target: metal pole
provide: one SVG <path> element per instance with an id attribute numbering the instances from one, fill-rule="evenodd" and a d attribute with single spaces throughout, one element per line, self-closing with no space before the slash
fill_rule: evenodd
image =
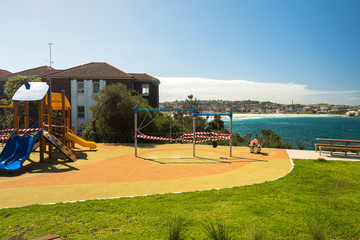
<path id="1" fill-rule="evenodd" d="M 48 44 L 50 48 L 50 67 L 52 67 L 52 59 L 51 46 L 53 43 L 48 43 Z"/>
<path id="2" fill-rule="evenodd" d="M 44 158 L 45 144 L 45 139 L 43 137 L 43 128 L 44 128 L 43 124 L 44 102 L 44 98 L 38 102 L 39 110 L 39 127 L 41 132 L 40 139 L 40 162 L 44 162 Z"/>
<path id="3" fill-rule="evenodd" d="M 232 116 L 230 119 L 230 134 L 231 136 L 229 146 L 230 144 L 230 157 L 232 157 Z"/>
<path id="4" fill-rule="evenodd" d="M 135 157 L 137 157 L 137 113 L 135 110 L 134 115 L 134 137 L 135 153 Z"/>
<path id="5" fill-rule="evenodd" d="M 195 157 L 195 139 L 196 125 L 196 117 L 193 117 L 193 157 Z"/>
<path id="6" fill-rule="evenodd" d="M 18 101 L 13 101 L 13 112 L 14 118 L 13 116 L 14 123 L 14 127 L 16 130 L 18 134 L 19 127 L 19 123 L 18 108 Z"/>
<path id="7" fill-rule="evenodd" d="M 66 145 L 66 139 L 65 135 L 67 131 L 66 127 L 65 106 L 65 90 L 61 90 L 61 95 L 62 107 L 61 111 L 62 110 L 61 114 L 62 116 L 62 123 L 63 127 L 61 128 L 62 134 L 62 141 L 63 145 Z"/>
<path id="8" fill-rule="evenodd" d="M 25 129 L 29 128 L 29 103 L 30 102 L 26 101 L 23 103 L 25 104 L 24 107 L 24 118 L 25 124 L 24 122 Z"/>
<path id="9" fill-rule="evenodd" d="M 52 134 L 53 133 L 51 123 L 52 125 L 52 98 L 51 93 L 52 89 L 51 80 L 49 79 L 47 79 L 47 84 L 49 85 L 48 96 L 48 107 L 47 111 L 48 113 L 48 122 L 49 126 L 48 128 L 48 132 Z M 52 144 L 49 143 L 48 145 L 49 149 L 48 151 L 49 155 L 49 158 L 52 159 Z M 46 149 L 46 146 L 45 147 Z"/>

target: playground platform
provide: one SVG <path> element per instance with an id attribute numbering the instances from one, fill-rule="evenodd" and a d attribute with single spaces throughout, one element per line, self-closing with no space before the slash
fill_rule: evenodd
<path id="1" fill-rule="evenodd" d="M 286 175 L 293 167 L 286 150 L 280 149 L 262 149 L 262 154 L 250 154 L 248 147 L 233 147 L 233 157 L 229 157 L 229 147 L 223 146 L 213 148 L 209 145 L 196 145 L 196 158 L 192 157 L 192 144 L 147 144 L 139 145 L 138 153 L 139 157 L 135 157 L 133 145 L 115 144 L 98 144 L 96 150 L 89 150 L 89 148 L 80 148 L 73 150 L 79 160 L 75 162 L 70 162 L 59 153 L 54 153 L 53 159 L 45 159 L 45 163 L 39 163 L 39 152 L 33 152 L 30 156 L 30 160 L 26 161 L 23 168 L 14 173 L 0 172 L 0 208 L 52 203 L 78 201 L 94 199 L 114 198 L 155 194 L 183 192 L 226 188 L 237 186 L 259 183 L 276 179 Z"/>

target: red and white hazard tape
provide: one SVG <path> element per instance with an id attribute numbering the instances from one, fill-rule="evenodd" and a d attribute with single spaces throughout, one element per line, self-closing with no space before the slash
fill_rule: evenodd
<path id="1" fill-rule="evenodd" d="M 5 140 L 9 139 L 10 135 L 0 135 L 0 140 Z"/>
<path id="2" fill-rule="evenodd" d="M 21 129 L 17 130 L 20 132 L 24 132 L 28 131 L 30 132 L 34 131 L 38 131 L 42 129 L 40 128 L 29 128 L 27 129 Z M 0 140 L 8 140 L 10 136 L 11 135 L 0 135 Z M 15 128 L 11 129 L 0 130 L 0 132 L 10 132 L 15 131 Z"/>
<path id="3" fill-rule="evenodd" d="M 15 130 L 15 128 L 10 129 L 0 130 L 0 132 L 11 132 Z"/>
<path id="4" fill-rule="evenodd" d="M 66 126 L 62 125 L 57 125 L 51 124 L 52 127 L 64 128 L 68 128 Z M 42 124 L 46 127 L 49 127 L 49 124 Z"/>
<path id="5" fill-rule="evenodd" d="M 209 141 L 228 140 L 229 140 L 233 137 L 229 134 L 218 133 L 210 132 L 195 132 L 195 138 L 204 138 L 201 140 L 195 140 L 195 143 L 200 143 Z M 169 138 L 150 136 L 146 135 L 139 132 L 140 134 L 135 137 L 139 138 L 153 140 L 171 141 L 174 142 L 192 142 L 194 141 L 193 137 L 193 133 L 184 134 L 178 138 L 174 139 L 173 138 Z"/>
<path id="6" fill-rule="evenodd" d="M 42 129 L 40 128 L 30 128 L 26 129 L 21 129 L 17 130 L 20 132 L 31 131 L 29 132 L 34 131 L 38 131 Z"/>
<path id="7" fill-rule="evenodd" d="M 18 131 L 22 132 L 29 131 L 38 131 L 42 128 L 29 128 L 27 129 L 19 129 Z M 15 131 L 15 128 L 10 129 L 0 130 L 0 132 L 11 132 Z"/>
<path id="8" fill-rule="evenodd" d="M 221 136 L 225 136 L 230 135 L 225 133 L 208 132 L 195 132 L 195 135 L 214 135 Z M 193 136 L 193 133 L 185 133 L 187 134 L 183 134 L 183 136 Z"/>
<path id="9" fill-rule="evenodd" d="M 174 139 L 170 138 L 166 138 L 160 137 L 148 136 L 143 134 L 141 135 L 137 135 L 137 138 L 140 138 L 154 140 L 162 140 L 167 141 L 167 140 L 171 141 Z"/>

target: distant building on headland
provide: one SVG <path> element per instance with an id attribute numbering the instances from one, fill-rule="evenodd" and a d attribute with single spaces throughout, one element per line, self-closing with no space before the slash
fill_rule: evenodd
<path id="1" fill-rule="evenodd" d="M 350 111 L 346 112 L 346 115 L 352 117 L 360 117 L 360 111 Z"/>
<path id="2" fill-rule="evenodd" d="M 300 104 L 282 104 L 265 101 L 241 100 L 237 101 L 223 100 L 197 100 L 200 107 L 204 112 L 216 112 L 231 111 L 234 113 L 240 113 L 263 114 L 332 114 L 343 115 L 349 111 L 360 111 L 360 106 L 335 105 L 329 104 L 312 104 L 308 105 Z M 178 100 L 170 102 L 164 102 L 160 105 L 165 108 L 169 108 L 175 106 L 180 108 L 184 105 L 185 101 L 183 100 Z"/>

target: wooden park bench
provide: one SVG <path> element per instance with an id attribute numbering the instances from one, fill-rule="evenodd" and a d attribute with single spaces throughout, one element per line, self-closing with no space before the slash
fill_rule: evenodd
<path id="1" fill-rule="evenodd" d="M 317 138 L 318 141 L 323 142 L 330 142 L 328 143 L 319 143 L 315 144 L 315 152 L 319 147 L 319 153 L 321 157 L 321 151 L 325 149 L 330 150 L 330 154 L 333 155 L 333 151 L 340 150 L 345 152 L 345 156 L 347 156 L 348 151 L 352 152 L 356 152 L 358 156 L 359 155 L 360 149 L 360 140 L 337 139 L 333 139 Z M 338 144 L 334 144 L 335 141 Z M 357 144 L 355 145 L 350 145 L 352 144 Z M 339 143 L 344 143 L 342 144 Z"/>

